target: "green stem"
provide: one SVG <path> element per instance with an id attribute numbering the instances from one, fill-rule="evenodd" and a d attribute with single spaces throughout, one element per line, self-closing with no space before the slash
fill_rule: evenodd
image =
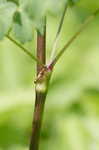
<path id="1" fill-rule="evenodd" d="M 99 12 L 99 9 L 97 9 L 93 14 L 86 19 L 80 28 L 70 39 L 60 51 L 53 60 L 50 64 L 50 66 L 54 67 L 54 66 L 57 62 L 67 49 L 74 41 L 75 39 L 76 41 L 76 39 L 80 34 L 86 27 L 95 17 Z"/>
<path id="2" fill-rule="evenodd" d="M 58 29 L 56 34 L 55 39 L 53 43 L 53 45 L 51 55 L 51 62 L 52 60 L 55 55 L 57 47 L 57 42 L 58 44 L 60 34 L 63 24 L 65 16 L 67 10 L 68 4 L 66 3 L 62 16 L 60 21 Z"/>
<path id="3" fill-rule="evenodd" d="M 6 35 L 7 38 L 16 45 L 21 49 L 19 50 L 22 50 L 24 52 L 31 58 L 35 61 L 42 65 L 43 66 L 44 66 L 42 62 L 34 56 L 28 51 L 29 50 L 24 47 L 10 36 L 8 35 Z"/>

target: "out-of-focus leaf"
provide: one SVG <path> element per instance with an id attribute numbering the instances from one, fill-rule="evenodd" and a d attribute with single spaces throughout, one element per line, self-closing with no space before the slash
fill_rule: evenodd
<path id="1" fill-rule="evenodd" d="M 12 21 L 13 15 L 16 9 L 16 5 L 14 3 L 3 1 L 5 2 L 1 1 L 0 4 L 0 38 L 1 40 L 8 31 L 12 24 Z"/>
<path id="2" fill-rule="evenodd" d="M 59 14 L 61 14 L 65 5 L 67 5 L 68 2 L 73 5 L 77 3 L 78 1 L 78 5 L 79 7 L 83 7 L 83 6 L 89 9 L 89 4 L 92 5 L 95 7 L 99 5 L 99 3 L 98 2 L 94 2 L 94 6 L 93 4 L 92 1 L 90 4 L 89 0 L 86 2 L 81 1 L 77 0 L 53 0 L 17 0 L 1 0 L 0 4 L 1 2 L 0 8 L 1 8 L 3 4 L 6 12 L 7 10 L 10 12 L 5 15 L 5 12 L 2 12 L 3 15 L 2 16 L 6 16 L 4 18 L 0 17 L 0 28 L 1 30 L 0 35 L 1 33 L 0 38 L 2 38 L 8 30 L 12 20 L 11 9 L 15 9 L 14 8 L 12 5 L 10 9 L 9 6 L 9 4 L 17 4 L 17 9 L 15 15 L 15 17 L 17 13 L 21 15 L 17 15 L 17 17 L 20 16 L 20 20 L 18 23 L 18 19 L 16 22 L 16 19 L 13 19 L 14 28 L 13 30 L 15 33 L 16 38 L 22 42 L 26 42 L 32 40 L 33 37 L 32 32 L 32 28 L 35 27 L 42 35 L 43 31 L 43 19 L 48 13 L 56 15 Z M 8 20 L 7 22 L 5 18 L 9 19 Z M 20 23 L 21 20 L 21 25 Z M 0 15 L 1 16 L 1 13 Z"/>
<path id="3" fill-rule="evenodd" d="M 28 41 L 32 40 L 33 36 L 33 34 L 32 27 L 33 27 L 31 22 L 27 16 L 24 12 L 20 12 L 16 11 L 14 15 L 14 19 L 13 17 L 14 23 L 13 28 L 14 34 L 18 40 L 19 40 L 24 43 Z"/>
<path id="4" fill-rule="evenodd" d="M 10 12 L 5 15 L 5 12 L 2 12 L 2 16 L 6 16 L 3 18 L 1 16 L 0 23 L 0 28 L 2 31 L 0 37 L 1 39 L 5 34 L 8 30 L 9 30 L 13 15 L 11 10 L 10 10 L 11 8 L 14 9 L 12 5 L 10 9 L 9 6 L 9 4 L 13 5 L 15 4 L 17 5 L 17 9 L 14 15 L 13 24 L 13 29 L 15 37 L 20 41 L 24 43 L 28 41 L 32 40 L 33 37 L 32 32 L 32 28 L 35 27 L 42 35 L 43 31 L 43 27 L 44 25 L 43 21 L 44 17 L 48 14 L 47 13 L 55 14 L 53 15 L 59 14 L 63 11 L 64 5 L 67 5 L 68 0 L 54 0 L 56 1 L 50 0 L 5 0 L 3 1 L 1 0 L 1 4 L 4 5 L 6 11 L 8 10 Z M 8 21 L 6 21 L 5 17 L 6 19 L 7 17 Z M 2 7 L 1 5 L 0 7 Z"/>

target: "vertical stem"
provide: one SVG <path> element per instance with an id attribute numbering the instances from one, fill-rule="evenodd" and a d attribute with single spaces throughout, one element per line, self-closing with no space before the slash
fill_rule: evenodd
<path id="1" fill-rule="evenodd" d="M 32 134 L 30 146 L 30 150 L 38 150 L 39 148 L 40 133 L 41 129 L 42 121 L 43 114 L 45 101 L 47 92 L 46 88 L 44 92 L 42 88 L 40 91 L 37 87 L 35 90 L 36 94 L 35 102 L 34 115 L 33 121 Z M 43 35 L 41 35 L 38 31 L 37 34 L 37 59 L 39 59 L 41 63 L 42 62 L 44 65 L 46 62 L 46 21 L 44 21 L 43 31 Z M 37 63 L 37 77 L 42 68 L 42 65 L 39 63 Z M 36 84 L 36 87 L 39 86 L 37 82 Z"/>
<path id="2" fill-rule="evenodd" d="M 46 26 L 44 26 L 45 30 L 44 31 L 44 35 L 41 35 L 38 31 L 37 34 L 37 57 L 42 63 L 43 64 L 47 63 L 46 62 Z M 42 68 L 42 64 L 41 66 L 38 62 L 37 64 L 37 76 Z"/>

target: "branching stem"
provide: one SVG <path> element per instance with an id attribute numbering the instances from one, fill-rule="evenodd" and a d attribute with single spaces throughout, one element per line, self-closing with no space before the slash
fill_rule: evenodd
<path id="1" fill-rule="evenodd" d="M 87 18 L 81 26 L 79 30 L 75 33 L 65 45 L 59 52 L 50 64 L 49 66 L 55 67 L 54 66 L 57 62 L 67 49 L 74 41 L 75 39 L 76 41 L 76 39 L 80 34 L 87 26 L 95 17 L 99 12 L 99 9 L 97 9 L 92 15 Z"/>
<path id="2" fill-rule="evenodd" d="M 52 60 L 55 55 L 56 50 L 57 48 L 57 44 L 59 40 L 60 34 L 63 24 L 65 16 L 67 10 L 68 4 L 66 4 L 61 18 L 57 32 L 54 40 L 51 54 L 51 62 Z"/>
<path id="3" fill-rule="evenodd" d="M 47 93 L 48 85 L 47 78 L 46 74 L 43 74 L 43 76 L 41 76 L 40 80 L 36 82 L 36 86 L 35 90 L 36 94 L 35 102 L 34 113 L 33 122 L 32 133 L 30 146 L 30 150 L 38 150 L 39 148 L 39 144 L 40 136 L 42 121 L 44 109 L 45 102 Z M 46 21 L 44 21 L 43 31 L 44 31 L 43 35 L 38 32 L 37 33 L 37 57 L 42 63 L 43 64 L 47 63 L 46 62 Z M 37 77 L 38 77 L 40 73 L 43 68 L 41 64 L 39 63 L 37 63 Z"/>
<path id="4" fill-rule="evenodd" d="M 37 62 L 43 66 L 45 65 L 38 59 L 30 53 L 28 49 L 27 49 L 15 40 L 10 36 L 8 35 L 6 35 L 7 38 L 16 45 L 21 49 L 19 50 L 21 50 L 27 54 L 30 58 L 33 58 L 31 59 Z"/>

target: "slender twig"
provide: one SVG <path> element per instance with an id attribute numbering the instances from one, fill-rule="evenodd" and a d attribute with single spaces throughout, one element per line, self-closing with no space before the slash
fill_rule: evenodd
<path id="1" fill-rule="evenodd" d="M 28 49 L 27 49 L 18 42 L 11 37 L 10 35 L 6 35 L 7 38 L 16 45 L 21 49 L 19 50 L 21 50 L 27 54 L 30 58 L 33 58 L 31 59 L 37 62 L 43 66 L 45 65 L 38 59 L 30 53 Z"/>
<path id="2" fill-rule="evenodd" d="M 92 15 L 87 18 L 81 26 L 79 30 L 75 33 L 65 45 L 59 52 L 50 64 L 49 66 L 55 67 L 54 66 L 63 54 L 67 49 L 73 42 L 75 39 L 76 41 L 76 39 L 80 34 L 86 27 L 95 17 L 99 12 L 99 9 L 97 9 Z"/>
<path id="3" fill-rule="evenodd" d="M 61 17 L 58 29 L 53 43 L 51 54 L 51 62 L 52 60 L 55 55 L 57 47 L 57 44 L 59 40 L 60 34 L 63 24 L 65 16 L 67 10 L 68 4 L 66 3 L 63 13 Z"/>

